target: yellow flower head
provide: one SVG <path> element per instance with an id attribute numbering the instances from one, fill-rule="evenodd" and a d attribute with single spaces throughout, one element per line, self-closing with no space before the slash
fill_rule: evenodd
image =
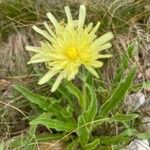
<path id="1" fill-rule="evenodd" d="M 45 22 L 43 23 L 46 29 L 47 30 L 42 30 L 35 26 L 33 26 L 33 29 L 44 37 L 47 41 L 42 41 L 40 47 L 26 46 L 26 50 L 32 51 L 36 53 L 27 64 L 45 62 L 47 65 L 49 70 L 38 82 L 40 85 L 45 83 L 53 77 L 58 74 L 59 74 L 54 83 L 51 90 L 52 92 L 56 90 L 64 77 L 70 80 L 74 79 L 78 71 L 80 66 L 82 65 L 90 72 L 96 77 L 98 77 L 98 75 L 94 68 L 99 68 L 104 64 L 98 59 L 103 58 L 108 58 L 113 55 L 107 54 L 100 54 L 100 51 L 107 49 L 111 47 L 111 44 L 107 42 L 113 38 L 113 33 L 109 32 L 100 37 L 97 38 L 96 32 L 99 28 L 100 22 L 98 22 L 94 28 L 92 23 L 88 24 L 90 25 L 84 26 L 86 14 L 86 10 L 85 6 L 81 5 L 79 11 L 79 20 L 73 20 L 72 17 L 71 12 L 68 6 L 65 7 L 65 10 L 67 18 L 67 24 L 58 22 L 55 18 L 51 13 L 46 13 L 49 19 L 55 27 L 55 30 L 52 30 L 49 25 Z"/>

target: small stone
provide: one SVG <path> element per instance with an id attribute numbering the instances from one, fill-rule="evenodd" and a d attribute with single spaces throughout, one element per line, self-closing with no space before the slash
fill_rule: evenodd
<path id="1" fill-rule="evenodd" d="M 143 93 L 139 92 L 137 93 L 136 93 L 128 95 L 124 103 L 128 111 L 129 110 L 135 111 L 136 110 L 143 105 L 145 101 L 145 97 Z"/>
<path id="2" fill-rule="evenodd" d="M 150 117 L 146 116 L 147 117 L 143 117 L 142 120 L 142 127 L 141 127 L 144 132 L 149 132 L 150 130 Z"/>
<path id="3" fill-rule="evenodd" d="M 139 80 L 143 79 L 143 75 L 140 71 L 137 76 L 138 81 Z"/>
<path id="4" fill-rule="evenodd" d="M 150 116 L 150 96 L 148 97 L 147 98 L 145 101 L 144 105 L 142 107 L 142 111 L 145 112 L 144 116 Z"/>
<path id="5" fill-rule="evenodd" d="M 149 88 L 144 88 L 147 93 L 150 93 L 150 88 L 148 87 Z"/>
<path id="6" fill-rule="evenodd" d="M 150 95 L 146 100 L 143 106 L 142 106 L 140 110 L 141 110 L 143 117 L 142 118 L 142 122 L 141 129 L 145 132 L 149 132 L 150 130 Z"/>
<path id="7" fill-rule="evenodd" d="M 140 140 L 136 139 L 134 140 L 124 149 L 122 150 L 150 150 L 150 148 L 148 140 Z"/>

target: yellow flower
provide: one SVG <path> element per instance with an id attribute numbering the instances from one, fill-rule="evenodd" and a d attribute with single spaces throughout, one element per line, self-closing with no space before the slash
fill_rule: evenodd
<path id="1" fill-rule="evenodd" d="M 86 9 L 84 5 L 81 5 L 79 11 L 79 20 L 73 20 L 69 6 L 65 6 L 65 10 L 67 18 L 67 24 L 58 22 L 55 18 L 51 13 L 46 13 L 50 21 L 51 21 L 55 28 L 53 31 L 46 22 L 43 23 L 46 29 L 47 30 L 43 30 L 33 25 L 33 29 L 44 37 L 46 40 L 41 42 L 41 47 L 26 46 L 26 50 L 35 52 L 36 53 L 27 64 L 45 62 L 48 67 L 48 72 L 39 80 L 38 84 L 44 84 L 53 77 L 58 74 L 59 74 L 54 83 L 51 90 L 52 92 L 56 90 L 64 77 L 70 80 L 74 79 L 78 71 L 80 66 L 82 65 L 91 73 L 96 77 L 98 77 L 98 73 L 96 72 L 94 68 L 102 67 L 103 63 L 98 59 L 103 58 L 108 58 L 112 56 L 111 54 L 100 54 L 100 51 L 107 49 L 111 47 L 111 44 L 107 42 L 113 38 L 113 33 L 109 32 L 97 38 L 96 32 L 99 27 L 100 23 L 99 21 L 94 28 L 92 22 L 86 26 L 84 26 L 86 14 Z"/>

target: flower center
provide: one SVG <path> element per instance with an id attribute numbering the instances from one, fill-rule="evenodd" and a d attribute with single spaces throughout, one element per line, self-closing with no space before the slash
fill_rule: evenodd
<path id="1" fill-rule="evenodd" d="M 73 47 L 69 47 L 68 49 L 67 47 L 66 53 L 66 57 L 70 59 L 70 60 L 77 61 L 79 60 L 80 55 L 78 50 L 76 49 L 78 48 Z"/>

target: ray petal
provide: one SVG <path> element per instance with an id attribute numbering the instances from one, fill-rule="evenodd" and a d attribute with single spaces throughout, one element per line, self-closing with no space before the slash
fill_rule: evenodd
<path id="1" fill-rule="evenodd" d="M 28 63 L 29 64 L 33 63 L 37 63 L 46 62 L 51 60 L 50 57 L 45 56 L 38 53 L 34 55 L 33 55 Z"/>
<path id="2" fill-rule="evenodd" d="M 89 23 L 87 27 L 86 26 L 85 30 L 87 33 L 91 31 L 92 29 L 93 23 Z"/>
<path id="3" fill-rule="evenodd" d="M 112 44 L 111 43 L 107 43 L 101 46 L 100 47 L 98 50 L 98 51 L 102 51 L 111 47 L 112 47 Z"/>
<path id="4" fill-rule="evenodd" d="M 45 27 L 48 31 L 52 37 L 55 37 L 55 35 L 53 31 L 52 31 L 47 23 L 48 22 L 45 22 L 43 23 Z"/>
<path id="5" fill-rule="evenodd" d="M 111 54 L 99 54 L 97 58 L 110 58 L 114 56 Z"/>
<path id="6" fill-rule="evenodd" d="M 47 40 L 51 42 L 52 38 L 46 31 L 42 30 L 39 28 L 35 26 L 31 27 L 38 33 L 44 36 Z"/>
<path id="7" fill-rule="evenodd" d="M 68 23 L 71 23 L 73 21 L 70 8 L 68 7 L 70 6 L 66 6 L 65 9 L 65 10 L 67 17 Z"/>
<path id="8" fill-rule="evenodd" d="M 97 72 L 96 73 L 95 69 L 92 68 L 94 67 L 89 66 L 85 66 L 89 72 L 95 76 L 97 78 L 99 78 L 99 76 Z"/>
<path id="9" fill-rule="evenodd" d="M 104 44 L 110 40 L 114 37 L 112 33 L 113 32 L 110 32 L 106 33 L 98 38 L 93 42 L 93 45 L 98 46 L 100 46 Z"/>
<path id="10" fill-rule="evenodd" d="M 54 17 L 52 13 L 48 12 L 47 15 L 50 21 L 51 21 L 55 28 L 57 28 L 57 27 L 59 24 L 55 17 Z"/>
<path id="11" fill-rule="evenodd" d="M 40 59 L 31 60 L 26 64 L 33 64 L 37 63 L 48 62 L 50 60 L 43 58 L 38 58 Z"/>
<path id="12" fill-rule="evenodd" d="M 54 70 L 50 70 L 39 80 L 38 84 L 41 85 L 47 82 L 48 81 L 58 73 L 58 71 Z"/>
<path id="13" fill-rule="evenodd" d="M 82 29 L 85 21 L 86 13 L 86 9 L 84 5 L 81 5 L 79 11 L 79 19 L 78 26 L 79 30 L 81 27 Z"/>
<path id="14" fill-rule="evenodd" d="M 91 66 L 97 68 L 99 68 L 103 66 L 103 62 L 99 61 L 95 61 L 91 63 Z"/>
<path id="15" fill-rule="evenodd" d="M 100 22 L 97 22 L 96 26 L 94 27 L 90 33 L 91 34 L 95 34 L 97 31 L 100 25 Z"/>
<path id="16" fill-rule="evenodd" d="M 57 89 L 61 82 L 64 77 L 64 73 L 62 72 L 57 78 L 53 85 L 51 89 L 51 92 L 53 92 Z"/>
<path id="17" fill-rule="evenodd" d="M 70 80 L 74 79 L 76 74 L 78 73 L 78 68 L 80 67 L 75 66 L 77 67 L 72 68 L 71 71 L 69 71 L 67 78 L 69 80 Z"/>
<path id="18" fill-rule="evenodd" d="M 41 47 L 28 46 L 25 47 L 25 48 L 27 51 L 38 52 L 41 50 Z"/>

